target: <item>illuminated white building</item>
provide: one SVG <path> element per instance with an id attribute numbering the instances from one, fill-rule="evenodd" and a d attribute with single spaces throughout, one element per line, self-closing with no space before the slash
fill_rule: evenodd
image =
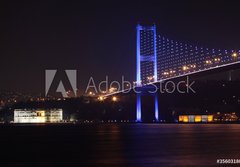
<path id="1" fill-rule="evenodd" d="M 24 109 L 15 109 L 14 112 L 14 123 L 54 123 L 61 122 L 63 118 L 63 111 L 62 109 L 58 109 L 42 110 L 38 109 L 34 110 Z"/>

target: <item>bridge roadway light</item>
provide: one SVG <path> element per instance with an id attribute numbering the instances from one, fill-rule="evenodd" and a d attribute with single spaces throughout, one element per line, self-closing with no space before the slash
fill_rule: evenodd
<path id="1" fill-rule="evenodd" d="M 192 68 L 196 68 L 196 66 L 197 65 L 193 64 L 189 66 Z"/>
<path id="2" fill-rule="evenodd" d="M 212 64 L 212 61 L 210 60 L 206 60 L 206 64 Z"/>
<path id="3" fill-rule="evenodd" d="M 236 58 L 238 56 L 236 52 L 235 51 L 232 55 L 233 58 Z"/>
<path id="4" fill-rule="evenodd" d="M 112 86 L 109 90 L 109 93 L 112 93 L 117 91 L 117 88 L 113 87 Z"/>
<path id="5" fill-rule="evenodd" d="M 154 78 L 154 76 L 150 76 L 148 77 L 147 78 L 147 79 L 149 82 L 153 80 Z"/>
<path id="6" fill-rule="evenodd" d="M 163 75 L 168 75 L 169 73 L 168 72 L 164 72 Z"/>
<path id="7" fill-rule="evenodd" d="M 183 71 L 185 71 L 189 68 L 186 66 L 184 66 L 182 67 Z"/>

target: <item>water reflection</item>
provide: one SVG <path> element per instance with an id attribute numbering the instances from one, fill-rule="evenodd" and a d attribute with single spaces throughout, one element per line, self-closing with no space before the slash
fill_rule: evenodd
<path id="1" fill-rule="evenodd" d="M 147 167 L 162 166 L 166 167 L 177 166 L 217 166 L 216 160 L 222 158 L 240 158 L 240 149 L 239 145 L 240 137 L 240 125 L 237 124 L 233 125 L 228 124 L 224 125 L 212 124 L 119 124 L 100 124 L 98 125 L 50 126 L 4 126 L 0 127 L 1 135 L 0 141 L 1 153 L 1 163 L 5 165 L 30 166 L 51 166 L 55 165 L 72 166 L 130 166 Z"/>

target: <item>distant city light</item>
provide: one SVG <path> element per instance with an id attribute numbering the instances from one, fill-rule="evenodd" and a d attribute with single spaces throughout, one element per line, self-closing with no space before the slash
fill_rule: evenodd
<path id="1" fill-rule="evenodd" d="M 99 96 L 98 99 L 99 101 L 103 101 L 104 99 L 104 97 L 103 96 Z"/>
<path id="2" fill-rule="evenodd" d="M 116 102 L 118 100 L 116 96 L 113 96 L 112 99 L 113 102 Z"/>
<path id="3" fill-rule="evenodd" d="M 109 93 L 112 93 L 117 91 L 117 88 L 113 87 L 112 86 L 109 90 Z"/>
<path id="4" fill-rule="evenodd" d="M 88 94 L 90 95 L 88 96 L 94 96 L 96 94 L 90 91 Z"/>

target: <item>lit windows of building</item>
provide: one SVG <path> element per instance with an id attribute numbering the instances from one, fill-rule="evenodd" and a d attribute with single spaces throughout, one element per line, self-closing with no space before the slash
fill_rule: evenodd
<path id="1" fill-rule="evenodd" d="M 202 122 L 202 116 L 201 115 L 198 115 L 194 116 L 194 122 Z"/>
<path id="2" fill-rule="evenodd" d="M 199 123 L 203 122 L 201 123 L 213 122 L 213 115 L 179 115 L 179 117 L 178 122 L 189 123 Z"/>
<path id="3" fill-rule="evenodd" d="M 61 122 L 63 119 L 63 110 L 61 109 L 55 109 L 45 110 L 41 110 L 35 109 L 37 110 L 19 109 L 15 109 L 14 112 L 14 123 L 54 123 Z"/>

